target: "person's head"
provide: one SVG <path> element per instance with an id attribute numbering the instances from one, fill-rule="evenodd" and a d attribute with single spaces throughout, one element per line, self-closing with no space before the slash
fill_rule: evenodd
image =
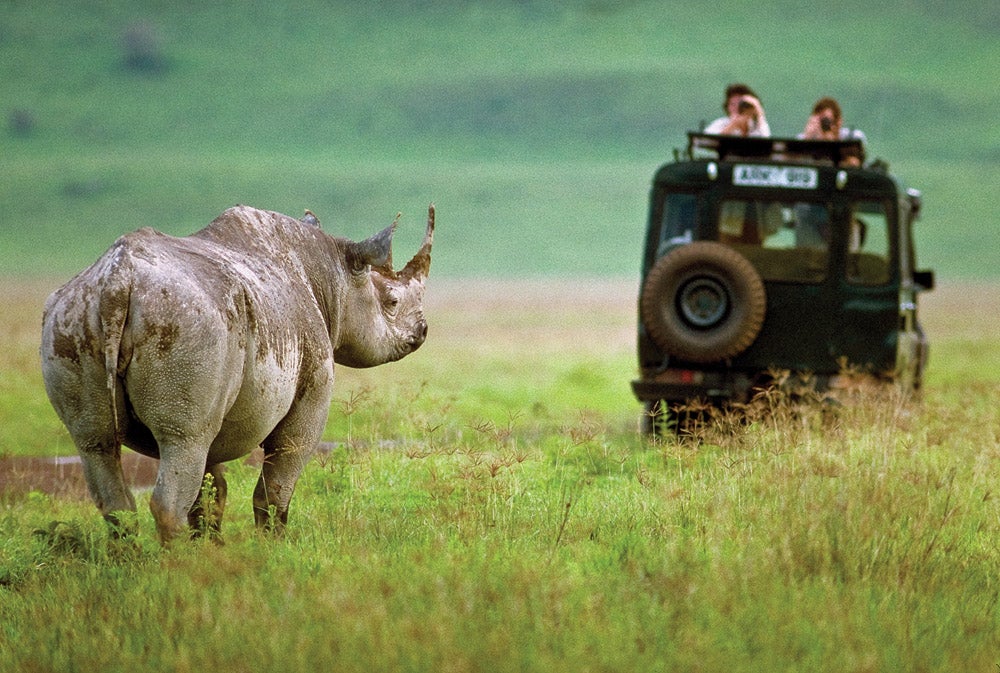
<path id="1" fill-rule="evenodd" d="M 733 116 L 738 112 L 739 103 L 746 97 L 751 97 L 760 100 L 759 96 L 747 85 L 740 83 L 735 83 L 728 85 L 725 91 L 725 98 L 722 106 L 728 115 Z"/>
<path id="2" fill-rule="evenodd" d="M 833 97 L 822 97 L 813 105 L 812 114 L 819 117 L 822 125 L 824 119 L 828 120 L 823 126 L 824 131 L 834 128 L 839 131 L 842 121 L 842 112 L 838 102 Z M 829 128 L 825 125 L 828 124 Z"/>

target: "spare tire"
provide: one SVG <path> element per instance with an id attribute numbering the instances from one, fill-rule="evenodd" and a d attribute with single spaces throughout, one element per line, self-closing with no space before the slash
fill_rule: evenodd
<path id="1" fill-rule="evenodd" d="M 640 306 L 642 319 L 651 340 L 669 355 L 696 363 L 706 363 L 729 359 L 746 350 L 754 341 L 762 328 L 766 307 L 766 295 L 762 279 L 751 263 L 734 249 L 716 242 L 700 241 L 676 247 L 658 260 L 649 272 L 643 285 Z"/>

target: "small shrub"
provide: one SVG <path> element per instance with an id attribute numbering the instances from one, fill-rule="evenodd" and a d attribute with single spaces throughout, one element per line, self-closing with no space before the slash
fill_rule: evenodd
<path id="1" fill-rule="evenodd" d="M 11 135 L 18 137 L 29 137 L 34 133 L 36 126 L 36 119 L 33 111 L 26 109 L 20 108 L 9 111 L 8 120 L 8 127 Z"/>
<path id="2" fill-rule="evenodd" d="M 162 39 L 160 33 L 154 25 L 145 21 L 138 21 L 127 25 L 122 37 L 122 46 L 124 51 L 123 64 L 127 71 L 142 74 L 155 74 L 165 71 L 168 65 L 167 59 L 162 47 Z"/>

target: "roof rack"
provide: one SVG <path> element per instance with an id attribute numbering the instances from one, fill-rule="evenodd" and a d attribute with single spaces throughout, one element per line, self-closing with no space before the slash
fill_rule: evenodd
<path id="1" fill-rule="evenodd" d="M 695 158 L 698 151 L 714 152 L 716 157 L 721 161 L 730 160 L 749 159 L 813 163 L 817 164 L 838 165 L 849 157 L 858 157 L 863 164 L 865 157 L 865 146 L 860 139 L 839 140 L 835 141 L 772 137 L 749 137 L 730 135 L 715 135 L 689 131 L 688 157 Z"/>

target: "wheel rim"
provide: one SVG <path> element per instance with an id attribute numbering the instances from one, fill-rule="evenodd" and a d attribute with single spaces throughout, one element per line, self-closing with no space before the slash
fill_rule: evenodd
<path id="1" fill-rule="evenodd" d="M 686 282 L 681 288 L 677 295 L 678 311 L 685 321 L 692 326 L 701 329 L 708 329 L 721 323 L 728 313 L 730 304 L 729 294 L 724 286 L 716 278 L 699 277 Z"/>

